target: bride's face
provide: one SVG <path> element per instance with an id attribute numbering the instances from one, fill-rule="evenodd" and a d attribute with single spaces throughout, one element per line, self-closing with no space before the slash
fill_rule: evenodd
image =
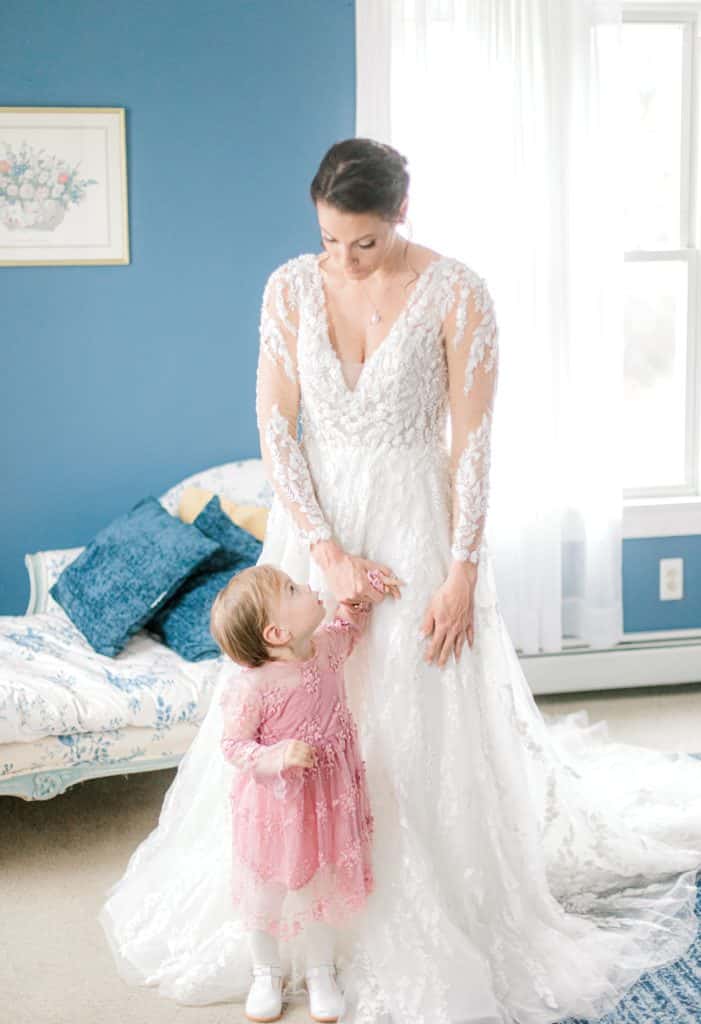
<path id="1" fill-rule="evenodd" d="M 392 250 L 397 238 L 395 226 L 372 213 L 355 214 L 340 211 L 320 201 L 316 204 L 322 243 L 329 255 L 326 266 L 331 267 L 351 280 L 360 280 L 367 277 L 383 264 Z"/>

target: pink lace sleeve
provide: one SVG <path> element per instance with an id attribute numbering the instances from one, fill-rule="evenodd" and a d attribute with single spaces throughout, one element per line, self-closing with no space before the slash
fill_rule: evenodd
<path id="1" fill-rule="evenodd" d="M 366 631 L 370 616 L 372 606 L 368 604 L 367 608 L 353 609 L 346 605 L 339 605 L 332 621 L 327 624 L 324 629 L 329 649 L 341 663 L 349 657 L 361 636 Z"/>
<path id="2" fill-rule="evenodd" d="M 284 755 L 293 738 L 286 738 L 276 743 L 267 745 L 258 742 L 258 730 L 262 715 L 262 707 L 260 695 L 255 686 L 245 679 L 237 680 L 225 688 L 220 698 L 223 715 L 223 728 L 221 740 L 221 747 L 224 758 L 240 770 L 250 772 L 259 784 L 269 787 L 277 799 L 283 800 L 295 795 L 303 785 L 303 770 L 296 766 L 284 766 Z"/>
<path id="3" fill-rule="evenodd" d="M 452 529 L 451 553 L 454 560 L 478 563 L 488 505 L 492 418 L 498 371 L 498 330 L 491 296 L 484 280 L 465 265 L 460 265 L 453 289 L 453 303 L 446 319 L 446 356 L 448 365 L 451 436 Z"/>

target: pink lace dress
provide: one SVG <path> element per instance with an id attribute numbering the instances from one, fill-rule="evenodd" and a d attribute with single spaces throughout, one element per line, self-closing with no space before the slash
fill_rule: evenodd
<path id="1" fill-rule="evenodd" d="M 239 669 L 219 698 L 223 713 L 222 753 L 236 768 L 229 796 L 232 820 L 232 898 L 246 929 L 261 928 L 284 939 L 295 935 L 311 920 L 323 920 L 334 926 L 344 925 L 364 906 L 373 886 L 371 844 L 374 825 L 367 789 L 365 766 L 359 752 L 356 724 L 347 705 L 343 665 L 364 630 L 370 613 L 354 609 L 319 627 L 313 635 L 314 653 L 307 661 L 275 661 L 256 668 Z M 305 741 L 316 749 L 316 763 L 311 769 L 284 765 L 285 750 L 293 739 Z"/>

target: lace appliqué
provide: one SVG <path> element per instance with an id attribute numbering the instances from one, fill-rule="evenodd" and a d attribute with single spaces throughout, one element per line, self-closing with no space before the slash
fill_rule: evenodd
<path id="1" fill-rule="evenodd" d="M 320 507 L 305 454 L 297 439 L 300 398 L 300 386 L 297 364 L 297 294 L 300 287 L 293 262 L 278 268 L 269 276 L 264 291 L 260 320 L 260 340 L 256 382 L 256 413 L 262 457 L 269 479 L 281 504 L 289 516 L 299 541 L 308 548 L 317 541 L 329 539 L 333 534 Z"/>
<path id="2" fill-rule="evenodd" d="M 297 309 L 294 287 L 284 287 L 289 283 L 279 267 L 277 271 L 272 273 L 266 282 L 260 314 L 259 333 L 261 350 L 273 361 L 281 365 L 290 381 L 297 383 L 298 378 L 297 371 L 281 328 L 283 327 L 291 334 L 295 334 L 295 327 L 288 315 L 289 310 Z"/>
<path id="3" fill-rule="evenodd" d="M 454 450 L 459 452 L 453 475 L 454 501 L 454 518 L 451 553 L 454 560 L 478 563 L 488 506 L 493 406 L 498 370 L 498 329 L 492 299 L 484 279 L 465 266 L 458 265 L 451 292 L 453 298 L 454 334 L 449 340 L 448 359 L 451 374 L 462 380 L 462 401 L 453 401 L 452 417 L 456 435 L 453 440 Z"/>
<path id="4" fill-rule="evenodd" d="M 443 271 L 447 274 L 454 261 L 446 257 L 435 261 L 422 272 L 404 308 L 384 339 L 368 358 L 356 388 L 350 390 L 345 382 L 340 359 L 330 343 L 322 277 L 314 254 L 306 254 L 290 262 L 304 289 L 300 299 L 300 325 L 298 360 L 301 388 L 301 418 L 307 453 L 313 461 L 315 452 L 323 452 L 324 461 L 330 461 L 337 447 L 361 448 L 365 451 L 395 453 L 409 447 L 419 447 L 439 460 L 445 437 L 447 395 L 447 378 L 441 334 L 441 321 L 436 296 L 441 292 Z"/>
<path id="5" fill-rule="evenodd" d="M 316 658 L 302 666 L 301 670 L 302 680 L 302 684 L 310 695 L 318 698 L 320 683 L 320 674 L 318 664 Z"/>
<path id="6" fill-rule="evenodd" d="M 284 495 L 293 503 L 298 506 L 312 525 L 307 531 L 293 518 L 293 522 L 299 539 L 309 545 L 319 540 L 331 538 L 332 532 L 318 506 L 311 481 L 308 465 L 297 443 L 289 433 L 287 421 L 281 413 L 278 405 L 274 404 L 266 428 L 266 441 L 272 459 L 274 479 L 279 485 Z"/>
<path id="7" fill-rule="evenodd" d="M 473 387 L 475 367 L 483 363 L 485 372 L 490 372 L 496 368 L 498 349 L 498 329 L 492 300 L 484 279 L 474 275 L 476 279 L 465 295 L 461 294 L 458 310 L 459 327 L 452 344 L 456 349 L 464 336 L 468 301 L 472 299 L 475 311 L 479 314 L 479 319 L 471 333 L 471 339 L 469 347 L 469 355 L 464 378 L 464 392 L 467 396 Z"/>
<path id="8" fill-rule="evenodd" d="M 367 626 L 372 606 L 369 604 L 361 608 L 356 609 L 357 621 L 351 620 L 338 611 L 334 618 L 326 627 L 326 633 L 329 640 L 327 657 L 329 666 L 337 672 L 353 651 L 357 642 Z"/>
<path id="9" fill-rule="evenodd" d="M 455 526 L 451 553 L 453 558 L 461 561 L 468 560 L 476 565 L 479 559 L 479 552 L 475 543 L 478 531 L 485 521 L 488 507 L 489 487 L 491 412 L 486 412 L 478 429 L 470 433 L 465 448 L 460 457 L 454 481 L 454 485 L 458 498 L 459 517 Z"/>
<path id="10" fill-rule="evenodd" d="M 278 797 L 285 793 L 284 756 L 290 739 L 282 738 L 277 742 L 262 743 L 261 726 L 264 705 L 260 693 L 243 683 L 223 692 L 220 702 L 224 715 L 224 727 L 220 743 L 223 757 L 242 772 L 250 772 L 256 781 L 272 788 Z"/>

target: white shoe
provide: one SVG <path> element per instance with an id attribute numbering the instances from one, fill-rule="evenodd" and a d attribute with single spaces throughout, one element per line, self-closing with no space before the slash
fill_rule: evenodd
<path id="1" fill-rule="evenodd" d="M 254 964 L 252 969 L 253 973 L 253 980 L 248 995 L 245 1007 L 245 1013 L 249 1020 L 257 1022 L 267 1022 L 279 1020 L 282 1015 L 282 970 L 280 966 L 265 964 Z"/>
<path id="2" fill-rule="evenodd" d="M 309 998 L 309 1007 L 310 1015 L 315 1021 L 324 1022 L 336 1022 L 345 1008 L 344 997 L 335 980 L 335 966 L 330 963 L 323 963 L 307 969 L 305 976 Z"/>

